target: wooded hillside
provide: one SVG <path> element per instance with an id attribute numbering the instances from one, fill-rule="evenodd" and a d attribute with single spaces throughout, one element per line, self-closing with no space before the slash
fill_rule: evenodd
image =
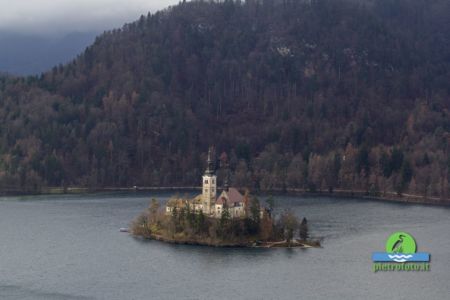
<path id="1" fill-rule="evenodd" d="M 0 81 L 0 188 L 37 191 L 43 186 L 146 186 L 199 185 L 209 145 L 215 145 L 219 155 L 223 151 L 228 153 L 235 185 L 263 189 L 306 188 L 312 190 L 347 188 L 362 189 L 375 193 L 386 190 L 449 198 L 450 192 L 450 2 L 446 0 L 380 0 L 376 1 L 324 0 L 299 1 L 249 0 L 217 3 L 185 2 L 166 10 L 144 16 L 134 23 L 102 34 L 88 50 L 68 65 L 56 67 L 39 77 L 16 78 L 2 77 Z"/>

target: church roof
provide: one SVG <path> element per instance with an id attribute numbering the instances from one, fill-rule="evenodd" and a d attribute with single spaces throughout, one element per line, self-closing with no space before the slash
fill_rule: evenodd
<path id="1" fill-rule="evenodd" d="M 235 188 L 230 187 L 227 191 L 222 192 L 222 193 L 218 198 L 216 201 L 216 204 L 222 204 L 226 201 L 228 205 L 230 205 L 234 203 L 237 203 L 244 202 L 244 196 Z"/>

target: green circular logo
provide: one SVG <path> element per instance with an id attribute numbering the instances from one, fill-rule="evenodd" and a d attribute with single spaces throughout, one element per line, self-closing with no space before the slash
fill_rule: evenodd
<path id="1" fill-rule="evenodd" d="M 413 237 L 409 234 L 405 232 L 394 232 L 388 239 L 386 243 L 386 252 L 389 253 L 416 253 L 416 243 Z"/>

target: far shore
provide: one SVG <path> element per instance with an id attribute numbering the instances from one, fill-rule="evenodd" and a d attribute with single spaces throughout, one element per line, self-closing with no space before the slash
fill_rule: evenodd
<path id="1" fill-rule="evenodd" d="M 426 197 L 419 195 L 409 194 L 405 193 L 401 195 L 391 191 L 388 191 L 384 193 L 380 192 L 379 195 L 372 195 L 363 190 L 353 190 L 335 189 L 331 192 L 322 190 L 313 192 L 304 189 L 290 188 L 285 189 L 259 190 L 258 194 L 292 195 L 296 195 L 310 197 L 318 197 L 355 198 L 402 203 L 421 204 L 443 206 L 450 206 L 450 199 L 443 199 L 436 197 Z M 31 192 L 15 190 L 0 190 L 0 196 L 48 195 L 69 194 L 85 194 L 89 193 L 139 191 L 158 191 L 162 192 L 169 191 L 179 191 L 190 192 L 201 191 L 201 187 L 196 187 L 177 186 L 173 187 L 99 187 L 95 188 L 79 187 L 45 187 L 40 189 L 40 192 Z"/>

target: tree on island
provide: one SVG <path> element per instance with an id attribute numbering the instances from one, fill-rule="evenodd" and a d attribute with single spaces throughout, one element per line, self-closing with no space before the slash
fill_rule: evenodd
<path id="1" fill-rule="evenodd" d="M 272 215 L 274 211 L 275 207 L 275 200 L 273 196 L 268 196 L 270 197 L 266 200 L 267 206 L 268 204 L 269 213 Z"/>
<path id="2" fill-rule="evenodd" d="M 158 201 L 154 198 L 152 198 L 149 208 L 150 217 L 152 218 L 156 218 L 158 212 L 160 208 L 160 205 Z"/>
<path id="3" fill-rule="evenodd" d="M 179 216 L 178 211 L 176 207 L 175 206 L 172 210 L 171 215 L 171 222 L 169 222 L 169 226 L 168 227 L 169 231 L 172 233 L 172 237 L 175 233 L 177 233 L 180 226 L 179 225 Z"/>
<path id="4" fill-rule="evenodd" d="M 195 216 L 195 228 L 197 233 L 202 234 L 206 232 L 207 232 L 207 227 L 205 215 L 204 215 L 202 210 L 200 210 Z"/>
<path id="5" fill-rule="evenodd" d="M 309 231 L 307 223 L 307 219 L 304 217 L 301 222 L 299 228 L 299 233 L 300 239 L 304 241 L 308 240 L 309 236 Z"/>
<path id="6" fill-rule="evenodd" d="M 227 237 L 229 230 L 231 218 L 230 212 L 229 212 L 227 204 L 226 205 L 226 201 L 223 206 L 223 209 L 221 213 L 221 217 L 219 222 L 218 235 L 222 237 Z"/>
<path id="7" fill-rule="evenodd" d="M 274 233 L 274 227 L 273 220 L 271 216 L 267 211 L 263 211 L 263 215 L 260 222 L 260 233 L 259 233 L 261 240 L 269 240 L 273 237 Z"/>
<path id="8" fill-rule="evenodd" d="M 259 227 L 261 215 L 261 207 L 258 198 L 252 196 L 250 210 L 251 214 L 251 218 L 253 221 L 256 227 Z"/>
<path id="9" fill-rule="evenodd" d="M 259 234 L 261 215 L 261 211 L 260 204 L 258 198 L 248 196 L 248 201 L 246 207 L 246 214 L 244 220 L 244 229 L 246 234 L 250 236 Z"/>
<path id="10" fill-rule="evenodd" d="M 281 222 L 285 239 L 286 239 L 288 244 L 290 244 L 294 236 L 294 233 L 298 225 L 298 221 L 296 216 L 291 212 L 290 211 L 286 211 L 282 214 L 281 218 Z"/>
<path id="11" fill-rule="evenodd" d="M 191 229 L 195 229 L 196 225 L 196 213 L 193 211 L 192 210 L 189 205 L 186 205 L 185 209 L 186 211 L 186 220 L 189 225 Z"/>

